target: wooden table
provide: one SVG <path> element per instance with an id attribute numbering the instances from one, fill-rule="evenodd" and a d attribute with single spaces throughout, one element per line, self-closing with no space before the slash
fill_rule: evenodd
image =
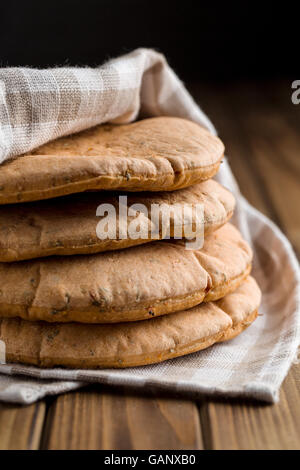
<path id="1" fill-rule="evenodd" d="M 159 396 L 140 396 L 121 390 L 93 386 L 74 392 L 46 399 L 29 406 L 20 406 L 0 404 L 0 449 L 159 449 L 300 449 L 300 366 L 294 365 L 282 387 L 280 403 L 274 406 L 240 401 L 203 399 L 195 401 Z M 276 222 L 288 236 L 298 253 L 300 249 L 300 106 L 291 104 L 291 82 L 250 84 L 209 85 L 190 84 L 190 90 L 212 119 L 225 143 L 231 166 L 244 194 L 252 204 Z"/>

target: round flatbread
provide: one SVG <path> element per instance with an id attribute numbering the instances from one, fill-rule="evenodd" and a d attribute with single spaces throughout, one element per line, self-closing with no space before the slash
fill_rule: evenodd
<path id="1" fill-rule="evenodd" d="M 45 367 L 63 366 L 73 368 L 121 368 L 151 364 L 184 355 L 204 349 L 217 342 L 228 340 L 239 334 L 255 320 L 261 297 L 261 293 L 254 279 L 249 276 L 237 289 L 234 293 L 228 294 L 223 300 L 201 304 L 191 309 L 146 321 L 108 325 L 58 324 L 51 324 L 43 322 L 28 322 L 18 319 L 0 319 L 0 339 L 6 343 L 6 362 L 25 363 Z"/>
<path id="2" fill-rule="evenodd" d="M 157 204 L 160 208 L 164 204 L 173 209 L 167 219 L 171 238 L 174 234 L 174 225 L 177 213 L 182 222 L 182 234 L 189 237 L 198 230 L 207 234 L 215 230 L 227 222 L 233 214 L 235 202 L 233 195 L 215 181 L 210 180 L 173 192 L 147 193 L 128 193 L 127 198 L 127 209 L 134 204 L 143 204 L 147 210 L 147 214 L 138 213 L 136 217 L 129 216 L 127 211 L 119 210 L 125 196 L 120 197 L 109 192 L 80 194 L 48 201 L 41 201 L 18 205 L 0 206 L 0 262 L 10 262 L 54 255 L 88 254 L 124 248 L 152 241 L 151 228 L 156 225 L 151 221 L 151 206 Z M 102 204 L 110 204 L 115 211 L 105 216 L 105 222 L 112 225 L 117 221 L 116 239 L 100 239 L 96 232 L 100 219 L 96 214 L 97 208 Z M 203 218 L 198 225 L 195 225 L 196 218 L 192 212 L 183 217 L 184 209 L 188 204 L 194 210 L 197 204 L 203 204 Z M 145 234 L 140 238 L 130 237 L 130 226 L 139 217 L 139 225 L 145 227 Z M 165 233 L 159 225 L 156 239 L 162 239 Z M 126 227 L 127 238 L 122 238 L 119 226 Z"/>
<path id="3" fill-rule="evenodd" d="M 185 187 L 210 178 L 217 172 L 224 152 L 224 147 L 221 141 L 199 125 L 184 119 L 168 117 L 157 117 L 126 125 L 101 125 L 85 131 L 50 142 L 15 160 L 4 163 L 1 167 L 0 178 L 0 204 L 39 200 L 91 190 L 163 191 L 169 191 Z"/>
<path id="4" fill-rule="evenodd" d="M 187 250 L 183 242 L 156 242 L 122 250 L 90 255 L 81 255 L 66 257 L 56 257 L 12 263 L 0 263 L 0 317 L 19 317 L 29 320 L 43 320 L 51 322 L 66 322 L 97 323 L 120 322 L 148 319 L 157 316 L 192 307 L 204 301 L 216 300 L 235 289 L 248 274 L 251 268 L 252 252 L 249 246 L 242 238 L 238 230 L 229 223 L 206 237 L 202 250 Z"/>

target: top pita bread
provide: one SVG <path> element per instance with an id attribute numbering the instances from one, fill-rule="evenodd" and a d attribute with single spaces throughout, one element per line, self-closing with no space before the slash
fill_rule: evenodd
<path id="1" fill-rule="evenodd" d="M 0 175 L 0 204 L 39 200 L 90 190 L 111 189 L 133 191 L 168 191 L 185 187 L 212 177 L 217 171 L 224 152 L 224 147 L 221 141 L 197 124 L 184 119 L 169 117 L 158 117 L 140 121 L 126 125 L 102 125 L 46 144 L 32 152 L 2 165 Z"/>

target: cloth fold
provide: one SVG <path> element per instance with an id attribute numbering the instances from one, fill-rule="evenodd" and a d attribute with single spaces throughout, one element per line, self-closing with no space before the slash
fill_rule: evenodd
<path id="1" fill-rule="evenodd" d="M 121 370 L 91 370 L 43 369 L 15 364 L 0 364 L 0 400 L 21 403 L 31 403 L 49 394 L 56 394 L 82 387 L 89 382 L 132 387 L 142 390 L 163 390 L 178 394 L 198 396 L 202 394 L 245 397 L 272 402 L 278 401 L 280 386 L 297 352 L 300 340 L 300 275 L 298 262 L 289 242 L 276 225 L 251 206 L 241 195 L 226 158 L 216 179 L 232 191 L 238 201 L 233 221 L 254 248 L 253 274 L 263 291 L 263 299 L 259 317 L 250 328 L 234 339 L 203 351 L 155 365 Z M 197 122 L 216 134 L 215 128 L 195 102 L 167 63 L 163 55 L 148 49 L 137 49 L 131 53 L 110 61 L 98 68 L 60 68 L 41 70 L 18 68 L 0 70 L 0 162 L 30 150 L 52 139 L 78 131 L 103 122 L 126 123 L 139 117 L 166 115 L 182 117 Z"/>

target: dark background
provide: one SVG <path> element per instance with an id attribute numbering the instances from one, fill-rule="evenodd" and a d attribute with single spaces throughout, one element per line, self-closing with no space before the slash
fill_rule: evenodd
<path id="1" fill-rule="evenodd" d="M 106 59 L 131 50 L 137 47 L 152 47 L 165 54 L 171 65 L 184 80 L 209 80 L 220 81 L 233 79 L 298 78 L 300 49 L 299 45 L 300 15 L 293 2 L 220 2 L 148 0 L 69 0 L 54 1 L 32 0 L 24 1 L 8 0 L 0 2 L 0 56 L 1 66 L 11 66 L 24 65 L 38 67 L 61 65 L 99 65 Z"/>

